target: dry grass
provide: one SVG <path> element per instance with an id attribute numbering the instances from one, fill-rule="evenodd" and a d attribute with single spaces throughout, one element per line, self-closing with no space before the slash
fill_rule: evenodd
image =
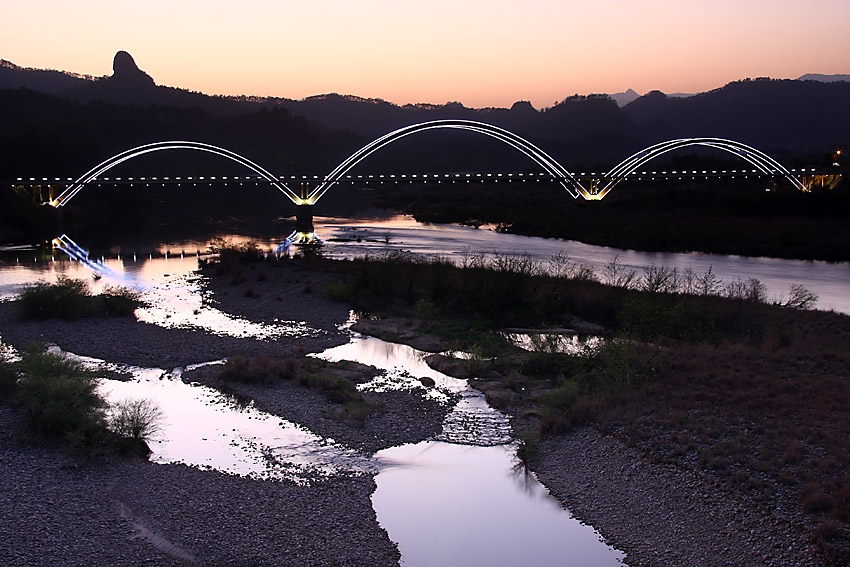
<path id="1" fill-rule="evenodd" d="M 812 534 L 827 559 L 835 565 L 845 565 L 850 557 L 850 449 L 850 415 L 845 402 L 850 399 L 850 356 L 842 346 L 850 343 L 850 317 L 778 310 L 769 314 L 763 341 L 723 343 L 716 345 L 679 344 L 672 350 L 669 365 L 654 376 L 650 385 L 635 392 L 629 403 L 599 417 L 605 426 L 624 430 L 629 438 L 656 457 L 703 469 L 768 506 L 783 505 L 803 513 L 813 527 Z"/>

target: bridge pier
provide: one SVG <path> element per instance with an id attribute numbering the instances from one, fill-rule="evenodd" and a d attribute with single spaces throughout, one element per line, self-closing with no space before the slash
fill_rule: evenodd
<path id="1" fill-rule="evenodd" d="M 320 246 L 324 243 L 315 232 L 313 222 L 313 204 L 302 203 L 297 205 L 296 220 L 296 226 L 295 230 L 286 240 L 282 247 L 287 248 L 292 245 L 299 246 Z"/>

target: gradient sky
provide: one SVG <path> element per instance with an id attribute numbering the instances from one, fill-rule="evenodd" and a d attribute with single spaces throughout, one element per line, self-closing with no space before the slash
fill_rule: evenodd
<path id="1" fill-rule="evenodd" d="M 516 100 L 529 100 L 540 109 L 573 94 L 659 90 L 670 92 L 702 92 L 745 77 L 795 78 L 805 73 L 850 74 L 850 0 L 590 0 L 586 2 L 547 0 L 347 0 L 276 1 L 272 0 L 148 0 L 139 3 L 122 0 L 7 1 L 0 10 L 0 58 L 27 67 L 59 69 L 97 76 L 111 74 L 113 53 L 125 49 L 157 83 L 215 94 L 244 94 L 296 98 L 331 92 L 379 98 L 398 103 L 459 101 L 471 107 L 509 106 Z"/>

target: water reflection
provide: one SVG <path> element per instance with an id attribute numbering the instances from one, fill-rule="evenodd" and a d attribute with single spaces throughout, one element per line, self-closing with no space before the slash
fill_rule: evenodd
<path id="1" fill-rule="evenodd" d="M 259 339 L 275 339 L 283 337 L 305 337 L 316 336 L 324 332 L 307 326 L 306 322 L 275 320 L 273 324 L 257 323 L 225 313 L 214 307 L 207 301 L 202 289 L 200 278 L 191 275 L 163 273 L 159 276 L 157 283 L 143 289 L 142 298 L 145 306 L 136 310 L 136 318 L 140 321 L 169 328 L 199 328 L 215 334 L 239 337 L 251 337 Z"/>
<path id="2" fill-rule="evenodd" d="M 373 506 L 379 521 L 400 548 L 403 566 L 540 565 L 610 566 L 621 564 L 624 554 L 601 543 L 595 529 L 581 524 L 565 511 L 532 474 L 517 466 L 509 421 L 503 414 L 488 405 L 482 393 L 470 387 L 467 381 L 450 377 L 432 369 L 425 363 L 425 353 L 409 347 L 355 334 L 350 343 L 327 350 L 317 356 L 330 360 L 353 360 L 383 369 L 387 372 L 377 383 L 380 387 L 422 388 L 418 376 L 434 379 L 436 387 L 460 395 L 460 399 L 444 420 L 442 433 L 434 440 L 382 450 L 375 455 L 382 466 L 376 478 L 377 489 L 373 495 Z"/>
<path id="3" fill-rule="evenodd" d="M 424 442 L 385 450 L 376 454 L 386 465 L 376 478 L 377 488 L 373 496 L 373 504 L 379 520 L 402 551 L 401 565 L 412 567 L 485 565 L 489 566 L 546 565 L 567 565 L 587 567 L 622 565 L 623 553 L 601 544 L 595 530 L 574 520 L 533 476 L 516 475 L 509 446 L 480 447 L 434 442 Z"/>
<path id="4" fill-rule="evenodd" d="M 667 253 L 626 250 L 586 244 L 579 242 L 499 233 L 489 230 L 449 225 L 429 225 L 416 222 L 412 217 L 400 215 L 392 219 L 372 222 L 343 219 L 320 219 L 315 223 L 316 231 L 327 237 L 327 250 L 330 255 L 340 257 L 385 253 L 390 250 L 428 256 L 440 256 L 459 263 L 469 253 L 494 254 L 527 254 L 539 261 L 549 261 L 555 254 L 566 252 L 572 261 L 591 266 L 599 272 L 616 256 L 625 268 L 635 270 L 641 276 L 645 267 L 653 265 L 677 269 L 680 274 L 689 266 L 699 275 L 711 270 L 724 282 L 754 277 L 766 285 L 769 300 L 788 296 L 791 284 L 801 284 L 820 297 L 815 308 L 850 313 L 850 262 L 835 263 L 695 253 Z"/>
<path id="5" fill-rule="evenodd" d="M 159 434 L 149 444 L 153 452 L 151 460 L 158 463 L 179 463 L 262 479 L 285 479 L 301 482 L 342 472 L 364 472 L 374 470 L 372 462 L 355 451 L 325 440 L 298 425 L 258 410 L 251 404 L 246 406 L 235 403 L 227 396 L 216 390 L 204 386 L 186 384 L 180 378 L 180 371 L 168 373 L 158 369 L 122 367 L 134 377 L 128 381 L 106 380 L 101 382 L 99 390 L 111 404 L 138 399 L 152 399 L 165 415 Z"/>
<path id="6" fill-rule="evenodd" d="M 405 345 L 392 343 L 355 333 L 349 343 L 329 349 L 316 355 L 329 361 L 352 360 L 384 370 L 383 374 L 360 386 L 363 389 L 401 389 L 412 390 L 444 400 L 448 397 L 439 393 L 444 391 L 454 395 L 458 400 L 444 420 L 443 429 L 437 439 L 457 444 L 488 446 L 506 444 L 512 441 L 510 424 L 505 415 L 488 405 L 483 394 L 470 386 L 466 380 L 454 378 L 430 368 L 425 361 L 426 353 Z M 427 388 L 419 381 L 423 377 L 432 378 L 435 388 Z"/>
<path id="7" fill-rule="evenodd" d="M 572 261 L 592 267 L 599 272 L 616 256 L 624 269 L 635 269 L 640 276 L 647 265 L 664 266 L 682 273 L 689 267 L 697 274 L 704 274 L 710 269 L 724 284 L 739 279 L 756 278 L 766 285 L 768 299 L 788 298 L 791 284 L 801 284 L 819 297 L 817 309 L 850 313 L 850 262 L 835 263 L 694 253 L 659 253 L 617 249 L 561 240 L 498 233 L 492 230 L 448 225 L 430 225 L 419 223 L 409 216 L 399 215 L 387 219 L 361 220 L 344 218 L 314 217 L 316 232 L 326 240 L 325 253 L 333 257 L 348 258 L 370 254 L 378 255 L 391 251 L 430 256 L 439 256 L 458 262 L 470 254 L 527 254 L 539 261 L 547 261 L 559 253 L 567 253 Z M 105 266 L 124 275 L 132 274 L 145 281 L 157 275 L 145 273 L 160 270 L 154 260 L 185 260 L 189 271 L 196 269 L 196 258 L 208 248 L 210 241 L 189 239 L 149 247 L 121 248 L 114 247 L 92 256 L 102 259 Z M 39 277 L 54 279 L 54 273 L 68 273 L 77 277 L 88 277 L 88 273 L 78 262 L 71 266 L 58 255 L 54 260 L 39 258 L 38 251 L 17 249 L 0 253 L 6 260 L 0 263 L 0 299 L 13 295 L 21 285 Z M 234 244 L 253 239 L 261 249 L 272 253 L 286 237 L 286 233 L 260 239 L 243 236 L 227 236 Z"/>
<path id="8" fill-rule="evenodd" d="M 581 336 L 577 334 L 567 333 L 537 332 L 503 332 L 499 334 L 507 341 L 515 346 L 531 352 L 568 354 L 574 356 L 588 355 L 592 353 L 604 344 L 604 338 L 597 336 Z"/>

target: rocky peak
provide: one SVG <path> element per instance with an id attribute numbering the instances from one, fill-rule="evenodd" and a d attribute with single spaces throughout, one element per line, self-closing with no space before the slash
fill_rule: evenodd
<path id="1" fill-rule="evenodd" d="M 113 74 L 109 81 L 125 86 L 136 88 L 152 87 L 155 86 L 154 80 L 146 73 L 138 68 L 132 56 L 127 51 L 118 51 L 115 56 L 113 62 Z"/>

